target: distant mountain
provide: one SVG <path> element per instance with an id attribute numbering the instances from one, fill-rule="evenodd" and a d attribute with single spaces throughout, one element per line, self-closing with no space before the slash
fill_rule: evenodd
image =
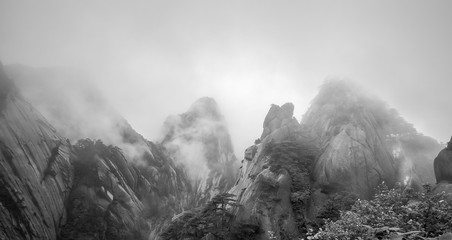
<path id="1" fill-rule="evenodd" d="M 199 204 L 205 203 L 218 193 L 226 192 L 233 184 L 236 179 L 237 174 L 237 170 L 239 166 L 233 150 L 231 139 L 224 119 L 215 100 L 211 98 L 205 97 L 198 100 L 192 104 L 188 111 L 182 114 L 168 117 L 164 124 L 162 143 L 173 158 L 187 170 L 193 181 L 196 191 L 195 198 Z"/>

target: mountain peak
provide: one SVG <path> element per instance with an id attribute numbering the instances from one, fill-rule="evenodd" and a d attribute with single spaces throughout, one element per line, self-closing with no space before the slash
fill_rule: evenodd
<path id="1" fill-rule="evenodd" d="M 216 102 L 213 98 L 203 97 L 194 102 L 187 112 L 181 114 L 168 117 L 164 124 L 163 132 L 164 136 L 162 143 L 177 162 L 183 164 L 194 183 L 201 202 L 205 202 L 219 192 L 223 192 L 230 188 L 234 182 L 236 174 L 235 166 L 236 162 L 236 158 L 233 152 L 232 144 L 225 120 L 220 112 Z"/>
<path id="2" fill-rule="evenodd" d="M 287 130 L 290 129 L 294 130 L 299 128 L 299 124 L 293 116 L 294 109 L 294 105 L 289 102 L 280 106 L 272 104 L 265 118 L 263 125 L 263 132 L 260 138 L 262 141 L 268 136 L 273 135 L 272 138 L 285 138 L 287 134 Z M 289 128 L 285 128 L 286 133 L 281 135 L 281 133 L 275 134 L 282 126 L 286 126 Z"/>
<path id="3" fill-rule="evenodd" d="M 187 113 L 196 116 L 194 117 L 213 119 L 221 119 L 222 117 L 221 113 L 220 113 L 218 105 L 214 99 L 210 97 L 202 97 L 194 102 L 190 107 Z"/>
<path id="4" fill-rule="evenodd" d="M 354 82 L 342 79 L 331 79 L 324 82 L 320 87 L 318 95 L 313 99 L 312 104 L 315 105 L 322 105 L 328 103 L 337 104 L 335 105 L 345 104 L 350 105 L 351 103 L 355 103 L 359 102 L 358 100 L 368 95 Z"/>

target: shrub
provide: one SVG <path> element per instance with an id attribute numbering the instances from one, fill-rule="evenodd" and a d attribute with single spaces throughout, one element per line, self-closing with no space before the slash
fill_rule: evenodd
<path id="1" fill-rule="evenodd" d="M 193 212 L 188 212 L 172 222 L 161 234 L 160 237 L 164 240 L 172 240 L 189 238 L 196 239 L 200 239 L 208 235 L 212 235 L 217 239 L 222 239 L 226 240 L 231 239 L 254 239 L 260 231 L 259 225 L 257 223 L 253 222 L 236 221 L 232 212 L 238 205 L 233 197 L 234 195 L 226 193 L 215 195 L 203 209 Z"/>
<path id="2" fill-rule="evenodd" d="M 401 186 L 391 189 L 383 184 L 378 187 L 375 195 L 372 200 L 357 200 L 349 211 L 341 211 L 339 219 L 335 221 L 330 220 L 326 222 L 325 227 L 315 234 L 311 235 L 310 239 L 357 239 L 358 237 L 362 239 L 382 238 L 387 237 L 391 234 L 396 235 L 403 236 L 407 239 L 413 239 L 417 236 L 422 237 L 434 237 L 452 231 L 452 205 L 444 194 L 433 195 L 429 186 L 425 186 L 423 191 L 417 192 L 409 188 L 405 188 Z"/>

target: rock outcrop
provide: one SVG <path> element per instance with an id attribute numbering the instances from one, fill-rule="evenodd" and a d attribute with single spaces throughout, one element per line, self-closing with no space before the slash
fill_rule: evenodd
<path id="1" fill-rule="evenodd" d="M 434 170 L 437 184 L 438 183 L 452 183 L 452 137 L 450 142 L 449 142 L 447 147 L 439 152 L 438 156 L 434 159 Z"/>
<path id="2" fill-rule="evenodd" d="M 303 125 L 318 141 L 321 150 L 321 154 L 316 161 L 313 173 L 313 177 L 319 186 L 334 186 L 335 191 L 347 191 L 356 193 L 365 198 L 369 198 L 372 194 L 375 187 L 383 181 L 390 185 L 396 183 L 398 167 L 386 144 L 384 132 L 378 121 L 378 117 L 369 104 L 373 100 L 363 95 L 360 90 L 347 83 L 332 81 L 325 84 L 321 89 L 318 95 L 313 101 L 311 106 L 303 118 Z"/>
<path id="3" fill-rule="evenodd" d="M 334 186 L 336 192 L 343 190 L 356 193 L 365 198 L 369 198 L 373 193 L 374 188 L 383 181 L 390 186 L 396 182 L 400 182 L 417 187 L 432 181 L 431 160 L 440 145 L 437 141 L 418 133 L 414 127 L 403 119 L 394 109 L 390 109 L 385 103 L 365 93 L 358 87 L 350 83 L 336 80 L 327 82 L 321 87 L 320 91 L 302 120 L 303 129 L 310 133 L 318 142 L 318 146 L 322 149 L 314 168 L 313 176 L 318 186 Z"/>
<path id="4" fill-rule="evenodd" d="M 433 194 L 445 194 L 449 202 L 452 202 L 452 138 L 448 143 L 446 148 L 442 149 L 434 160 L 433 166 L 435 174 L 436 180 L 436 184 L 432 191 Z"/>
<path id="5" fill-rule="evenodd" d="M 73 168 L 70 162 L 70 144 L 56 132 L 54 128 L 28 103 L 24 101 L 0 67 L 1 102 L 0 117 L 0 184 L 2 188 L 0 195 L 0 239 L 56 239 L 61 225 L 65 222 L 67 215 L 66 204 L 73 182 Z"/>
<path id="6" fill-rule="evenodd" d="M 219 193 L 227 191 L 233 184 L 236 178 L 238 165 L 233 149 L 229 133 L 224 118 L 220 112 L 217 103 L 211 98 L 204 97 L 193 103 L 187 112 L 176 116 L 171 116 L 165 121 L 163 133 L 164 137 L 162 143 L 174 159 L 186 169 L 195 186 L 195 198 L 198 204 L 204 204 L 214 196 Z"/>
<path id="7" fill-rule="evenodd" d="M 298 228 L 299 222 L 304 220 L 304 211 L 299 212 L 294 208 L 293 204 L 299 204 L 298 197 L 309 192 L 310 186 L 310 168 L 315 157 L 315 147 L 302 135 L 300 126 L 293 116 L 293 106 L 290 102 L 280 107 L 273 104 L 264 122 L 264 129 L 261 140 L 256 141 L 256 144 L 248 148 L 245 152 L 245 158 L 242 162 L 241 172 L 236 183 L 229 192 L 237 196 L 237 203 L 241 205 L 236 212 L 236 218 L 240 221 L 257 222 L 262 230 L 258 239 L 293 239 L 300 235 Z M 294 206 L 298 209 L 306 206 Z"/>

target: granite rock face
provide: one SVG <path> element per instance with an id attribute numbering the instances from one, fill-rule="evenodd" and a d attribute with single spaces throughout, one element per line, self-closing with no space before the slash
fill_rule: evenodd
<path id="1" fill-rule="evenodd" d="M 315 164 L 313 176 L 318 186 L 333 186 L 339 191 L 345 191 L 357 193 L 364 198 L 369 198 L 373 193 L 374 188 L 383 181 L 390 186 L 396 182 L 400 182 L 418 187 L 426 183 L 431 183 L 433 176 L 431 169 L 431 161 L 439 145 L 435 140 L 418 133 L 414 127 L 403 119 L 394 109 L 390 109 L 384 102 L 366 93 L 358 87 L 350 83 L 338 80 L 327 82 L 322 86 L 318 95 L 313 101 L 302 121 L 303 128 L 317 140 L 321 153 Z"/>
<path id="2" fill-rule="evenodd" d="M 205 203 L 217 194 L 227 191 L 233 184 L 236 178 L 238 165 L 233 149 L 227 126 L 216 102 L 211 98 L 206 97 L 200 99 L 193 103 L 187 112 L 176 116 L 170 116 L 166 121 L 164 125 L 162 143 L 177 163 L 184 167 L 191 178 L 194 185 L 195 191 L 194 199 L 200 204 Z"/>
<path id="3" fill-rule="evenodd" d="M 299 191 L 307 191 L 310 187 L 309 166 L 315 155 L 315 151 L 309 147 L 301 133 L 300 125 L 293 117 L 293 106 L 290 102 L 282 106 L 272 105 L 265 119 L 262 139 L 246 150 L 238 180 L 229 192 L 237 196 L 237 203 L 241 205 L 236 212 L 237 219 L 241 221 L 258 222 L 262 231 L 258 239 L 278 239 L 285 238 L 292 239 L 300 235 L 297 225 L 298 218 L 305 218 L 301 216 L 297 216 L 292 205 L 293 193 Z"/>
<path id="4" fill-rule="evenodd" d="M 281 141 L 284 139 L 286 139 L 292 135 L 296 134 L 300 127 L 300 125 L 297 120 L 293 117 L 294 105 L 291 103 L 286 103 L 280 107 L 276 105 L 272 104 L 270 109 L 264 121 L 263 128 L 263 132 L 260 138 L 261 141 L 273 139 L 276 141 Z"/>
<path id="5" fill-rule="evenodd" d="M 65 206 L 73 183 L 73 168 L 70 162 L 70 156 L 71 152 L 70 145 L 66 140 L 56 133 L 55 129 L 28 103 L 24 101 L 5 74 L 0 70 L 0 76 L 1 94 L 0 103 L 2 107 L 0 111 L 0 184 L 2 188 L 0 195 L 0 239 L 56 239 L 61 225 L 65 222 L 67 215 Z"/>
<path id="6" fill-rule="evenodd" d="M 313 175 L 317 185 L 324 186 L 334 186 L 339 191 L 347 191 L 356 193 L 365 198 L 369 198 L 372 194 L 373 189 L 384 180 L 389 185 L 394 184 L 397 179 L 398 166 L 386 145 L 384 133 L 374 112 L 368 106 L 366 101 L 372 101 L 363 96 L 359 89 L 342 82 L 328 82 L 321 90 L 302 120 L 304 128 L 308 130 L 318 141 L 321 150 L 321 154 L 315 164 Z"/>

